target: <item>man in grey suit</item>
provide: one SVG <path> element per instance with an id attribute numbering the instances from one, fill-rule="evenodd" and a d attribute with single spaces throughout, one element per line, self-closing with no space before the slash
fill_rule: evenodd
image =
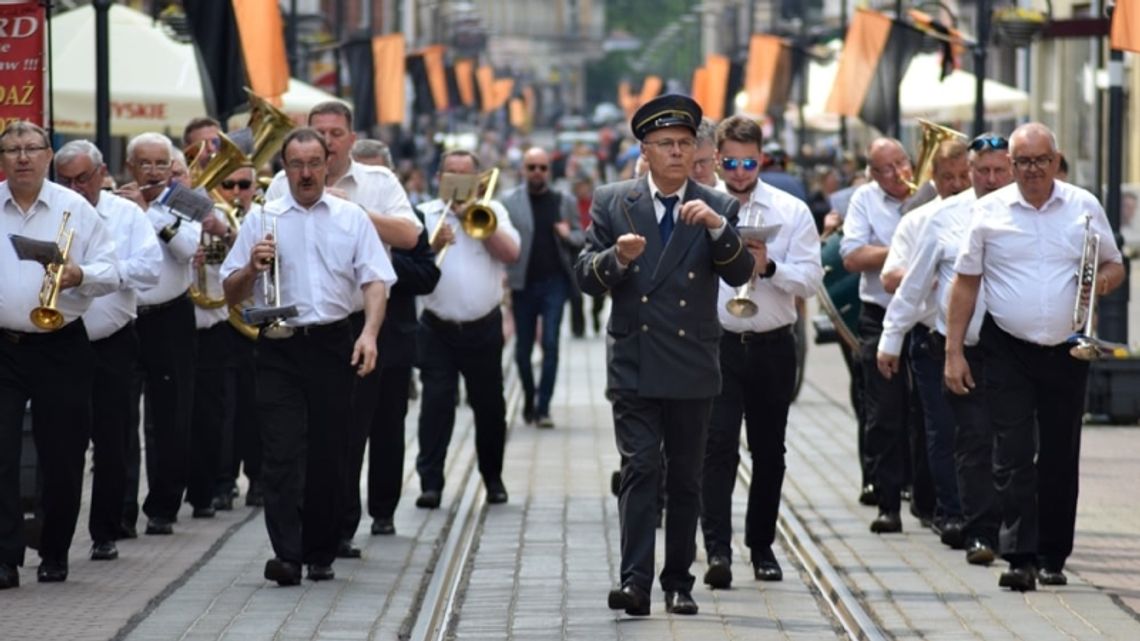
<path id="1" fill-rule="evenodd" d="M 699 610 L 690 593 L 695 579 L 689 570 L 694 558 L 705 436 L 713 398 L 720 392 L 719 339 L 722 331 L 717 316 L 718 278 L 738 287 L 755 273 L 755 260 L 733 228 L 740 205 L 735 199 L 688 180 L 696 148 L 696 129 L 702 115 L 699 106 L 687 96 L 667 95 L 650 101 L 635 113 L 631 125 L 650 170 L 647 176 L 598 188 L 591 209 L 592 224 L 574 270 L 581 288 L 587 295 L 609 291 L 614 300 L 607 335 L 607 394 L 612 402 L 616 441 L 623 458 L 620 498 L 622 537 L 621 587 L 609 592 L 608 607 L 641 617 L 648 614 L 653 571 L 657 491 L 664 460 L 666 483 L 665 563 L 660 576 L 667 612 L 692 615 Z"/>
<path id="2" fill-rule="evenodd" d="M 526 182 L 506 194 L 501 200 L 520 236 L 520 260 L 507 266 L 509 284 L 512 291 L 512 308 L 516 330 L 515 358 L 524 394 L 523 416 L 526 422 L 547 428 L 554 426 L 549 410 L 557 369 L 561 319 L 570 291 L 573 260 L 584 241 L 575 201 L 550 187 L 550 158 L 542 148 L 528 149 L 523 158 Z M 543 361 L 537 396 L 531 360 L 538 318 L 542 319 L 542 343 Z"/>

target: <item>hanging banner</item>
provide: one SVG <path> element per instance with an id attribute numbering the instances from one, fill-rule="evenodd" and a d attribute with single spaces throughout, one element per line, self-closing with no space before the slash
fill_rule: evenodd
<path id="1" fill-rule="evenodd" d="M 11 121 L 26 120 L 41 126 L 45 126 L 45 79 L 46 11 L 38 0 L 22 2 L 0 2 L 0 130 L 4 129 Z"/>

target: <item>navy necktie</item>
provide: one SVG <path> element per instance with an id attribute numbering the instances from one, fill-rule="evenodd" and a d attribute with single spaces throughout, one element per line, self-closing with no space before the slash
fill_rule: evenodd
<path id="1" fill-rule="evenodd" d="M 659 223 L 659 231 L 663 246 L 667 245 L 670 237 L 675 225 L 674 216 L 674 208 L 679 200 L 678 196 L 663 197 L 660 193 L 656 197 L 664 206 L 665 212 Z"/>

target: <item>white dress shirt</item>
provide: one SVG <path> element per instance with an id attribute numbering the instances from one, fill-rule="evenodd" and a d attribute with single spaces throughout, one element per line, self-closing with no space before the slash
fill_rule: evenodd
<path id="1" fill-rule="evenodd" d="M 916 248 L 922 230 L 933 215 L 940 210 L 945 201 L 939 196 L 934 199 L 904 214 L 897 227 L 881 272 L 884 275 L 896 270 L 902 270 L 905 276 L 914 260 Z M 935 328 L 937 313 L 937 297 L 932 289 L 920 303 L 919 309 L 922 315 L 917 321 L 930 328 Z M 897 294 L 897 289 L 887 309 L 893 304 Z"/>
<path id="2" fill-rule="evenodd" d="M 731 315 L 725 308 L 726 303 L 737 294 L 737 289 L 720 280 L 718 298 L 718 316 L 724 329 L 734 332 L 766 332 L 795 323 L 797 313 L 795 301 L 796 296 L 806 298 L 813 296 L 823 277 L 820 253 L 821 246 L 814 220 L 806 204 L 788 193 L 758 182 L 747 203 L 742 205 L 739 217 L 740 224 L 763 225 L 781 224 L 780 232 L 767 243 L 767 257 L 776 264 L 776 270 L 771 278 L 754 277 L 748 286 L 749 298 L 758 305 L 758 313 L 750 318 L 741 318 Z"/>
<path id="3" fill-rule="evenodd" d="M 354 310 L 354 302 L 364 284 L 383 281 L 389 290 L 396 281 L 394 269 L 367 215 L 359 205 L 326 194 L 308 210 L 295 202 L 291 194 L 267 203 L 261 211 L 254 210 L 247 214 L 233 246 L 221 268 L 220 276 L 223 281 L 233 273 L 248 264 L 253 246 L 272 230 L 271 216 L 277 219 L 277 244 L 281 306 L 296 305 L 299 315 L 286 321 L 291 326 L 323 325 L 347 318 Z M 254 298 L 256 306 L 269 306 L 264 297 L 263 280 L 269 274 L 265 271 L 260 273 L 254 287 Z"/>
<path id="4" fill-rule="evenodd" d="M 345 192 L 349 200 L 358 204 L 370 213 L 399 217 L 410 221 L 416 225 L 417 231 L 422 231 L 423 225 L 415 214 L 405 191 L 395 174 L 386 167 L 367 165 L 350 160 L 349 168 L 345 175 L 332 186 Z M 266 192 L 266 202 L 280 198 L 289 193 L 288 183 L 284 171 L 279 171 Z M 390 249 L 385 242 L 385 250 Z"/>
<path id="5" fill-rule="evenodd" d="M 194 305 L 196 330 L 208 329 L 220 323 L 228 320 L 229 314 L 228 304 L 209 309 Z M 205 281 L 208 295 L 213 298 L 224 297 L 220 276 L 221 264 L 205 264 Z M 228 224 L 226 217 L 222 212 L 215 208 L 211 213 L 218 221 Z M 198 281 L 198 268 L 192 266 L 192 270 L 195 286 L 202 286 Z"/>
<path id="6" fill-rule="evenodd" d="M 1092 230 L 1100 235 L 1099 262 L 1123 262 L 1104 212 L 1094 196 L 1086 191 L 1060 181 L 1054 181 L 1052 194 L 1039 210 L 1024 200 L 1016 183 L 996 191 L 977 201 L 965 241 L 955 263 L 955 271 L 968 275 L 982 275 L 985 305 L 999 327 L 1016 338 L 1040 345 L 1051 346 L 1065 342 L 1073 333 L 1072 314 L 1077 293 L 1077 271 L 1082 254 L 1086 213 L 1092 216 Z"/>
<path id="7" fill-rule="evenodd" d="M 89 339 L 94 341 L 109 337 L 124 327 L 137 316 L 137 293 L 153 287 L 159 282 L 163 256 L 159 241 L 142 209 L 134 202 L 101 190 L 96 210 L 114 242 L 120 280 L 118 287 L 114 292 L 95 299 L 83 316 Z"/>
<path id="8" fill-rule="evenodd" d="M 112 292 L 119 286 L 119 276 L 113 240 L 96 211 L 82 196 L 71 190 L 45 180 L 37 199 L 27 211 L 22 210 L 13 198 L 7 181 L 0 182 L 0 328 L 24 332 L 43 332 L 31 322 L 29 315 L 33 309 L 41 305 L 39 297 L 46 269 L 38 262 L 18 259 L 14 248 L 7 238 L 11 233 L 39 240 L 63 243 L 59 233 L 65 211 L 71 212 L 66 230 L 75 230 L 68 258 L 83 271 L 81 286 L 61 290 L 56 307 L 63 315 L 65 324 L 74 321 L 86 312 L 93 298 Z"/>
<path id="9" fill-rule="evenodd" d="M 138 293 L 138 302 L 140 306 L 156 305 L 170 301 L 186 292 L 192 281 L 192 260 L 198 248 L 201 235 L 201 223 L 182 220 L 174 235 L 169 242 L 165 242 L 159 237 L 159 244 L 163 252 L 163 259 L 160 279 L 157 286 Z M 179 219 L 156 199 L 145 212 L 156 235 Z"/>
<path id="10" fill-rule="evenodd" d="M 844 236 L 840 245 L 840 255 L 845 258 L 856 249 L 867 245 L 889 247 L 900 219 L 900 209 L 903 203 L 887 194 L 876 182 L 872 181 L 857 188 L 851 197 L 843 228 Z M 859 296 L 861 301 L 877 305 L 885 309 L 889 304 L 892 295 L 885 292 L 878 271 L 866 271 L 860 275 Z"/>
<path id="11" fill-rule="evenodd" d="M 935 313 L 935 327 L 944 337 L 947 333 L 947 315 L 952 281 L 955 276 L 954 265 L 972 215 L 975 193 L 973 189 L 969 189 L 942 202 L 942 206 L 929 216 L 918 236 L 906 274 L 887 309 L 878 351 L 895 356 L 900 354 L 906 332 L 926 317 L 928 307 L 933 309 Z M 979 298 L 966 332 L 965 345 L 976 345 L 985 309 L 984 301 Z M 905 216 L 915 215 L 917 209 Z"/>
<path id="12" fill-rule="evenodd" d="M 455 233 L 455 241 L 450 247 L 440 268 L 440 278 L 434 290 L 421 298 L 424 309 L 444 320 L 460 322 L 477 320 L 492 312 L 502 301 L 505 266 L 488 251 L 483 241 L 473 239 L 463 231 L 454 213 L 444 211 L 445 203 L 437 198 L 420 206 L 429 229 L 434 230 L 442 217 L 446 214 L 445 224 L 449 225 Z M 517 245 L 520 233 L 512 226 L 508 212 L 498 201 L 491 201 L 490 207 L 495 213 L 497 224 L 496 233 L 505 232 Z"/>
<path id="13" fill-rule="evenodd" d="M 665 214 L 665 205 L 658 196 L 665 198 L 673 196 L 679 197 L 673 209 L 673 213 L 674 223 L 676 224 L 682 206 L 685 200 L 685 196 L 688 184 L 687 179 L 678 190 L 669 194 L 664 193 L 654 182 L 651 173 L 648 173 L 647 178 L 651 198 L 654 208 L 657 221 L 659 225 Z M 723 233 L 728 220 L 722 218 L 722 223 L 718 228 L 708 230 L 710 236 L 714 241 L 719 239 Z"/>

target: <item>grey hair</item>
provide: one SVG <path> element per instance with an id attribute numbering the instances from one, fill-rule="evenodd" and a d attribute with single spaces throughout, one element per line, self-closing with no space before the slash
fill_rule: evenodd
<path id="1" fill-rule="evenodd" d="M 174 148 L 176 149 L 172 149 L 171 156 L 171 161 L 172 165 L 178 163 L 179 163 L 184 167 L 189 168 L 189 166 L 185 154 L 181 150 Z"/>
<path id="2" fill-rule="evenodd" d="M 1050 151 L 1057 152 L 1059 148 L 1056 136 L 1054 132 L 1044 124 L 1037 122 L 1031 122 L 1022 125 L 1016 128 L 1009 138 L 1009 154 L 1014 157 L 1016 143 L 1018 139 L 1032 133 L 1039 135 L 1046 135 L 1050 144 Z"/>
<path id="3" fill-rule="evenodd" d="M 354 160 L 369 159 L 381 159 L 387 167 L 391 167 L 393 164 L 392 156 L 388 145 L 382 141 L 370 139 L 359 139 L 354 144 L 351 150 L 351 155 Z"/>
<path id="4" fill-rule="evenodd" d="M 716 145 L 716 139 L 717 125 L 713 120 L 707 117 L 702 117 L 701 121 L 697 129 L 696 136 L 696 141 L 698 146 L 707 144 Z"/>
<path id="5" fill-rule="evenodd" d="M 91 142 L 87 140 L 74 140 L 63 145 L 55 154 L 55 163 L 57 166 L 69 163 L 80 157 L 86 157 L 97 167 L 102 165 L 104 161 L 101 151 Z"/>
<path id="6" fill-rule="evenodd" d="M 45 146 L 51 148 L 51 143 L 48 133 L 44 129 L 29 121 L 23 120 L 17 120 L 8 124 L 0 134 L 0 141 L 10 136 L 13 137 L 32 134 L 40 136 Z"/>
<path id="7" fill-rule="evenodd" d="M 165 146 L 169 155 L 173 160 L 175 149 L 169 138 L 156 132 L 146 132 L 131 138 L 127 145 L 127 155 L 128 159 L 133 158 L 134 152 L 139 145 L 152 144 L 161 145 Z"/>

